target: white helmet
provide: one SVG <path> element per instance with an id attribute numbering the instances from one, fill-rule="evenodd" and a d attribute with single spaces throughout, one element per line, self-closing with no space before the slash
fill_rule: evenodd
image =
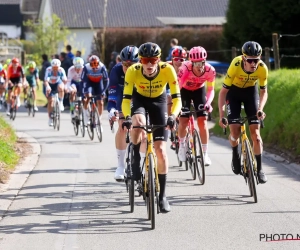
<path id="1" fill-rule="evenodd" d="M 61 65 L 61 61 L 58 59 L 53 59 L 51 62 L 51 67 L 60 67 Z"/>
<path id="2" fill-rule="evenodd" d="M 84 62 L 84 60 L 80 57 L 75 57 L 73 60 L 73 64 L 75 67 L 76 68 L 83 68 Z"/>

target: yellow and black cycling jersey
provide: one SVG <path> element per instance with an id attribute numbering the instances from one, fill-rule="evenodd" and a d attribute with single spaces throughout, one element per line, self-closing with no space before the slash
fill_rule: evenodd
<path id="1" fill-rule="evenodd" d="M 242 88 L 246 88 L 250 87 L 255 86 L 258 80 L 259 80 L 259 84 L 261 89 L 262 89 L 266 88 L 267 82 L 268 73 L 268 69 L 264 62 L 261 59 L 258 63 L 258 66 L 256 71 L 252 73 L 246 72 L 244 71 L 243 67 L 243 63 L 242 56 L 238 56 L 233 59 L 228 69 L 223 85 L 224 88 L 230 88 L 231 85 L 235 85 L 237 87 Z"/>
<path id="2" fill-rule="evenodd" d="M 126 72 L 125 77 L 124 89 L 123 94 L 122 111 L 125 117 L 130 116 L 131 112 L 131 108 L 130 106 L 133 90 L 134 86 L 137 92 L 141 95 L 148 98 L 155 98 L 160 96 L 164 93 L 166 89 L 166 85 L 169 84 L 171 94 L 173 103 L 171 113 L 177 116 L 181 109 L 181 103 L 180 90 L 176 73 L 175 69 L 169 64 L 165 62 L 159 62 L 157 74 L 151 78 L 144 76 L 143 71 L 142 64 L 137 63 L 129 67 Z"/>

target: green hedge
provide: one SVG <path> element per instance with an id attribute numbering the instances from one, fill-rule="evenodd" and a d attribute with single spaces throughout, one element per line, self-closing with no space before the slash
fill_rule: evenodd
<path id="1" fill-rule="evenodd" d="M 300 131 L 299 127 L 300 117 L 300 70 L 295 70 L 283 69 L 269 72 L 268 85 L 268 100 L 264 110 L 266 117 L 264 122 L 265 126 L 261 131 L 262 138 L 265 145 L 286 151 L 297 157 L 300 157 Z M 222 130 L 218 124 L 219 117 L 218 110 L 218 95 L 222 85 L 223 78 L 219 78 L 216 83 L 216 93 L 213 105 L 214 110 L 212 115 L 216 122 L 217 122 L 215 126 L 212 130 L 215 134 L 224 136 Z"/>
<path id="2" fill-rule="evenodd" d="M 107 66 L 110 61 L 110 55 L 112 51 L 120 52 L 125 46 L 132 44 L 138 47 L 145 42 L 155 42 L 161 47 L 163 60 L 167 57 L 170 46 L 170 40 L 173 38 L 177 38 L 180 45 L 189 49 L 194 46 L 203 46 L 208 51 L 212 51 L 212 52 L 208 54 L 210 60 L 217 60 L 224 61 L 224 56 L 223 51 L 213 52 L 213 51 L 220 50 L 220 42 L 222 35 L 222 28 L 211 27 L 209 28 L 110 28 L 106 30 L 105 43 L 105 63 Z M 101 30 L 98 34 L 98 39 L 101 47 Z"/>

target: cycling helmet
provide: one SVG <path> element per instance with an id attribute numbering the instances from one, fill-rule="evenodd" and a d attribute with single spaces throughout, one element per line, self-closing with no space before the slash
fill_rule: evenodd
<path id="1" fill-rule="evenodd" d="M 30 61 L 28 64 L 29 68 L 36 68 L 36 63 L 34 61 Z"/>
<path id="2" fill-rule="evenodd" d="M 198 47 L 193 47 L 189 52 L 189 57 L 192 62 L 202 61 L 206 59 L 207 58 L 207 54 L 206 50 L 202 47 L 200 46 L 196 46 Z"/>
<path id="3" fill-rule="evenodd" d="M 0 71 L 4 70 L 3 69 L 3 66 L 0 62 Z"/>
<path id="4" fill-rule="evenodd" d="M 187 57 L 187 52 L 182 48 L 178 47 L 172 50 L 172 57 L 176 57 L 185 58 Z"/>
<path id="5" fill-rule="evenodd" d="M 83 68 L 84 62 L 84 60 L 80 57 L 75 57 L 73 60 L 73 64 L 75 67 L 76 68 Z"/>
<path id="6" fill-rule="evenodd" d="M 51 67 L 60 67 L 61 65 L 61 61 L 58 59 L 53 59 L 51 62 Z"/>
<path id="7" fill-rule="evenodd" d="M 11 62 L 14 64 L 19 64 L 19 59 L 17 58 L 13 58 Z"/>
<path id="8" fill-rule="evenodd" d="M 138 53 L 139 57 L 160 57 L 161 55 L 161 49 L 157 44 L 150 42 L 149 42 L 142 44 L 139 48 Z"/>
<path id="9" fill-rule="evenodd" d="M 122 61 L 138 62 L 138 57 L 139 49 L 137 47 L 133 45 L 129 45 L 122 49 L 122 51 L 120 53 L 120 57 Z"/>
<path id="10" fill-rule="evenodd" d="M 261 48 L 260 44 L 256 43 L 258 42 L 251 41 L 249 41 L 245 43 L 244 44 L 242 47 L 242 54 L 245 56 L 261 56 L 262 52 L 262 48 Z"/>
<path id="11" fill-rule="evenodd" d="M 95 55 L 93 55 L 89 58 L 89 62 L 91 63 L 94 62 L 98 62 L 99 64 L 100 60 L 99 57 Z"/>
<path id="12" fill-rule="evenodd" d="M 7 65 L 11 63 L 11 59 L 7 59 L 6 62 Z"/>

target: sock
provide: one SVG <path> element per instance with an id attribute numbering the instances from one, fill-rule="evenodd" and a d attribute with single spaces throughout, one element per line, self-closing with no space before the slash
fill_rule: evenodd
<path id="1" fill-rule="evenodd" d="M 202 144 L 203 153 L 206 154 L 207 153 L 208 145 L 209 144 Z"/>
<path id="2" fill-rule="evenodd" d="M 159 200 L 160 200 L 164 199 L 162 198 L 166 196 L 165 193 L 166 186 L 167 174 L 158 174 L 158 176 L 160 187 Z"/>
<path id="3" fill-rule="evenodd" d="M 238 150 L 238 145 L 234 147 L 232 147 L 232 151 L 235 156 L 238 156 L 239 155 Z"/>
<path id="4" fill-rule="evenodd" d="M 73 111 L 74 109 L 75 103 L 74 102 L 70 102 L 70 111 Z"/>
<path id="5" fill-rule="evenodd" d="M 182 142 L 184 145 L 185 141 L 185 137 L 181 138 L 179 136 L 179 140 L 181 144 Z"/>
<path id="6" fill-rule="evenodd" d="M 261 154 L 257 155 L 255 155 L 256 160 L 257 164 L 257 171 L 258 173 L 261 169 L 262 171 L 261 158 Z"/>
<path id="7" fill-rule="evenodd" d="M 145 157 L 145 153 L 140 152 L 141 161 L 140 162 L 140 166 L 142 166 L 144 162 Z M 145 168 L 144 167 L 144 169 L 145 169 Z M 143 169 L 143 171 L 144 171 L 144 170 Z"/>
<path id="8" fill-rule="evenodd" d="M 118 167 L 120 167 L 125 168 L 125 164 L 124 161 L 125 163 L 125 158 L 126 150 L 121 150 L 117 149 L 116 152 L 117 150 L 118 163 Z"/>
<path id="9" fill-rule="evenodd" d="M 58 99 L 61 103 L 62 102 L 62 98 L 58 97 Z"/>

